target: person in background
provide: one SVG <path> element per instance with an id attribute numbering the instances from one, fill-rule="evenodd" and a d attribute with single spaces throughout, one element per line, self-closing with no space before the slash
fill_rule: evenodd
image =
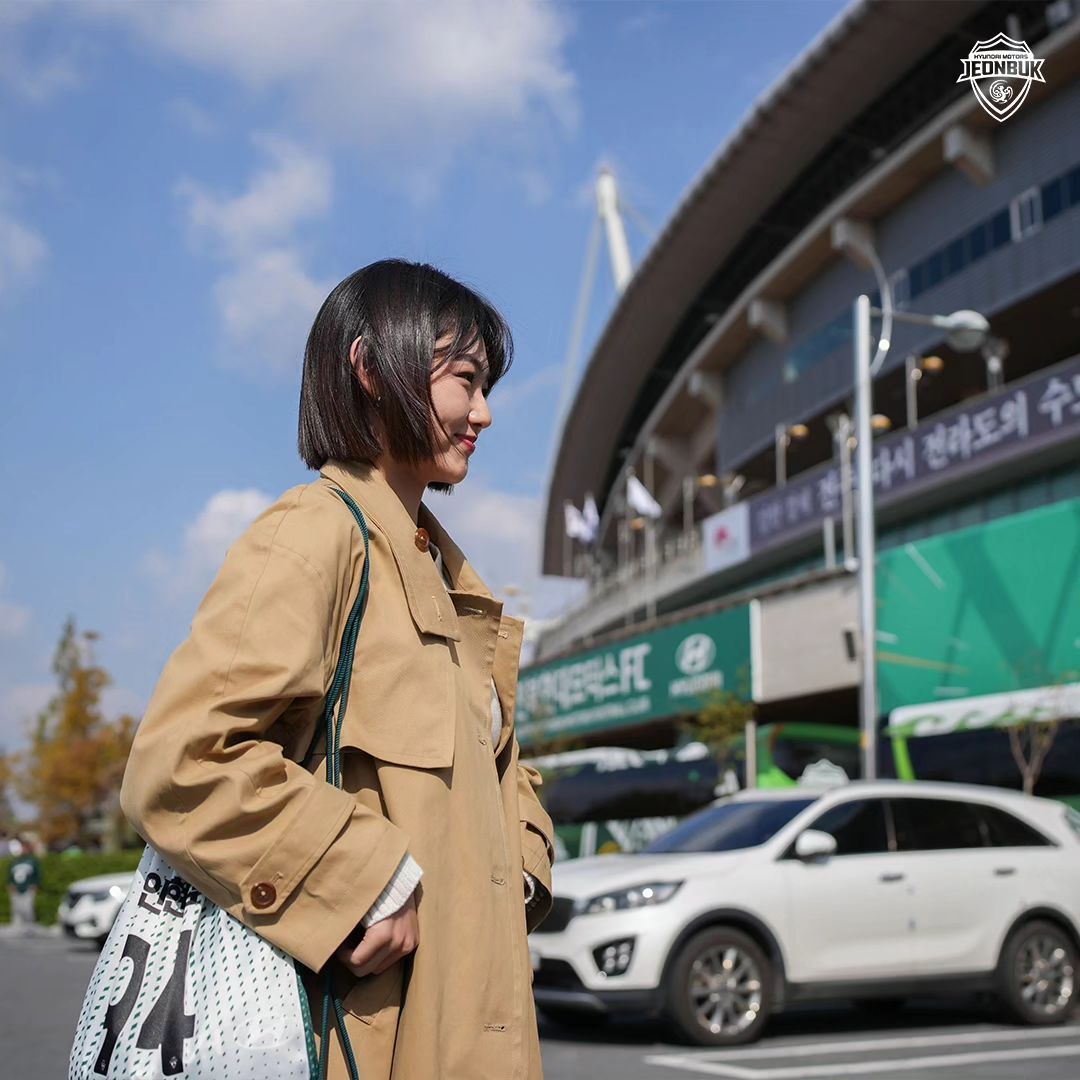
<path id="1" fill-rule="evenodd" d="M 35 908 L 36 898 L 41 880 L 40 863 L 30 847 L 21 837 L 14 837 L 10 842 L 9 847 L 11 858 L 8 869 L 7 881 L 12 913 L 12 925 L 27 931 L 37 924 Z"/>

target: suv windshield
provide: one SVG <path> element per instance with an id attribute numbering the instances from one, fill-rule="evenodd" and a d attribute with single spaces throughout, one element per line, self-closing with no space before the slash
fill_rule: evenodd
<path id="1" fill-rule="evenodd" d="M 757 846 L 769 840 L 784 826 L 815 801 L 813 797 L 764 800 L 755 802 L 737 801 L 709 807 L 689 817 L 643 850 L 646 854 L 681 852 L 717 852 L 730 851 Z"/>

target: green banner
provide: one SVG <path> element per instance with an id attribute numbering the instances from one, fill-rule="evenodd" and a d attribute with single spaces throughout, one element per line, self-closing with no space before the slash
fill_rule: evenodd
<path id="1" fill-rule="evenodd" d="M 1077 681 L 1080 671 L 1080 498 L 883 551 L 878 558 L 878 668 L 881 713 L 921 703 L 941 703 L 1037 687 L 1053 687 Z"/>
<path id="2" fill-rule="evenodd" d="M 712 691 L 729 690 L 748 700 L 751 694 L 749 608 L 743 605 L 640 635 L 551 664 L 523 669 L 519 682 L 516 710 L 517 737 L 524 744 L 541 737 L 578 734 L 634 725 L 651 720 L 695 713 Z"/>

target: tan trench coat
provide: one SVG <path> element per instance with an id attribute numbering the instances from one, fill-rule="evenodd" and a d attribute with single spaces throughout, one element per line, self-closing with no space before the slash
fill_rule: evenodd
<path id="1" fill-rule="evenodd" d="M 190 635 L 168 661 L 136 737 L 120 795 L 124 812 L 143 836 L 204 894 L 315 972 L 329 961 L 336 972 L 362 1080 L 538 1080 L 542 1075 L 526 935 L 523 868 L 550 887 L 552 823 L 534 795 L 539 775 L 519 763 L 513 716 L 523 623 L 508 616 L 423 503 L 416 523 L 376 469 L 330 462 L 318 481 L 288 490 L 235 544 L 195 616 Z M 425 871 L 417 895 L 420 946 L 412 956 L 381 974 L 356 980 L 332 956 L 379 895 L 407 850 Z M 307 771 L 299 763 L 320 727 L 321 706 L 334 672 L 344 623 L 359 589 L 363 544 L 359 529 L 332 486 L 344 488 L 365 512 L 370 534 L 370 590 L 359 637 L 342 740 L 344 791 L 325 783 L 321 753 Z M 454 585 L 448 593 L 429 550 L 417 538 L 417 523 L 439 548 Z M 498 745 L 491 747 L 491 677 L 504 715 Z M 332 1036 L 330 1076 L 348 1076 L 336 1036 Z"/>

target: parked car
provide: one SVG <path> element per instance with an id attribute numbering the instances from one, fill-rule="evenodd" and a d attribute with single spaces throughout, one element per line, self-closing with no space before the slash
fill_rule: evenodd
<path id="1" fill-rule="evenodd" d="M 109 933 L 121 905 L 134 878 L 134 873 L 128 872 L 87 878 L 74 882 L 69 888 L 58 908 L 58 919 L 65 933 L 69 936 L 81 939 L 95 940 L 102 945 Z"/>
<path id="2" fill-rule="evenodd" d="M 787 1003 L 806 999 L 901 1000 L 914 994 L 993 990 L 1017 1020 L 1029 1024 L 1061 1024 L 1074 1007 L 1080 935 L 1080 815 L 1061 803 L 991 788 L 939 783 L 856 782 L 823 793 L 798 789 L 740 792 L 692 815 L 640 853 L 586 858 L 555 866 L 553 911 L 531 938 L 536 1003 L 542 1012 L 564 1021 L 631 1012 L 664 1016 L 682 1037 L 700 1045 L 725 1046 L 752 1041 Z"/>

